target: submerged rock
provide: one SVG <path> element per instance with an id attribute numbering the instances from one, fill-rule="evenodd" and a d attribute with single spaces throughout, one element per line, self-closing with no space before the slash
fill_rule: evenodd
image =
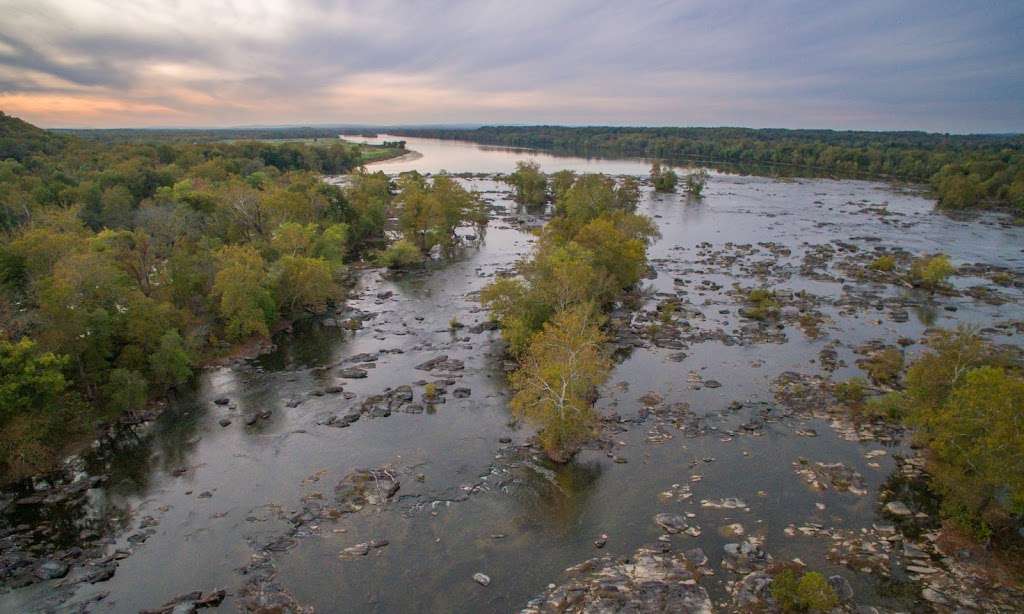
<path id="1" fill-rule="evenodd" d="M 386 467 L 376 469 L 358 469 L 345 476 L 335 488 L 335 496 L 339 511 L 343 513 L 350 513 L 358 511 L 367 505 L 379 505 L 388 501 L 400 488 L 400 481 Z"/>
<path id="2" fill-rule="evenodd" d="M 666 532 L 670 534 L 675 534 L 683 532 L 688 526 L 686 519 L 679 515 L 664 513 L 659 513 L 654 518 L 654 522 Z"/>
<path id="3" fill-rule="evenodd" d="M 367 377 L 367 370 L 357 367 L 346 367 L 348 368 L 343 368 L 338 371 L 338 375 L 343 378 L 352 379 L 361 379 Z"/>
<path id="4" fill-rule="evenodd" d="M 473 575 L 473 580 L 482 586 L 488 586 L 491 581 L 490 577 L 480 572 L 478 572 Z"/>

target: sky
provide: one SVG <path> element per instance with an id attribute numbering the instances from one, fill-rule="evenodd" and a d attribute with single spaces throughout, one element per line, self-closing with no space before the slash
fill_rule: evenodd
<path id="1" fill-rule="evenodd" d="M 699 126 L 925 130 L 939 132 L 1024 132 L 1024 1 L 862 0 L 854 2 L 790 1 L 733 2 L 728 0 L 597 2 L 582 0 L 427 1 L 233 0 L 0 0 L 0 110 L 45 127 L 117 127 L 444 123 Z"/>

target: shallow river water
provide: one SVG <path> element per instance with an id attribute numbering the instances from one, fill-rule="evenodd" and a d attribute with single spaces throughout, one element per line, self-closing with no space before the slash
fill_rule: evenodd
<path id="1" fill-rule="evenodd" d="M 13 612 L 80 607 L 89 611 L 132 612 L 161 605 L 188 591 L 227 588 L 224 611 L 242 607 L 245 591 L 280 591 L 317 612 L 511 612 L 563 578 L 563 569 L 599 554 L 626 556 L 663 535 L 651 518 L 662 512 L 687 515 L 693 531 L 664 538 L 678 548 L 703 548 L 716 575 L 702 581 L 716 603 L 725 603 L 734 574 L 720 567 L 724 545 L 755 535 L 776 560 L 795 559 L 850 581 L 858 603 L 906 609 L 919 603 L 913 592 L 884 590 L 877 577 L 826 557 L 832 540 L 792 530 L 807 523 L 854 532 L 891 521 L 881 513 L 878 494 L 905 448 L 897 441 L 859 439 L 821 414 L 780 411 L 773 386 L 785 371 L 839 380 L 858 375 L 856 347 L 872 341 L 919 340 L 928 327 L 982 326 L 994 342 L 1019 344 L 1022 289 L 995 285 L 980 273 L 954 278 L 959 296 L 916 295 L 897 285 L 855 280 L 850 272 L 878 248 L 901 248 L 913 254 L 945 252 L 957 266 L 983 264 L 1024 274 L 1024 232 L 988 215 L 961 221 L 933 212 L 933 202 L 909 190 L 863 181 L 795 180 L 713 173 L 703 199 L 644 191 L 640 211 L 654 217 L 662 236 L 649 251 L 656 272 L 633 327 L 636 332 L 603 390 L 597 407 L 624 419 L 609 448 L 585 450 L 568 466 L 552 466 L 523 450 L 533 431 L 510 420 L 500 332 L 472 328 L 488 320 L 474 293 L 529 252 L 533 239 L 521 222 L 537 221 L 510 201 L 507 186 L 487 177 L 462 180 L 483 194 L 495 210 L 485 237 L 455 260 L 405 278 L 387 279 L 374 269 L 364 270 L 349 299 L 331 319 L 298 323 L 267 355 L 204 372 L 195 393 L 179 400 L 154 423 L 121 443 L 124 449 L 110 460 L 88 460 L 88 473 L 110 477 L 72 505 L 27 507 L 4 501 L 6 526 L 47 524 L 46 540 L 66 548 L 90 531 L 88 548 L 66 578 L 35 583 L 0 595 L 0 610 Z M 518 159 L 535 159 L 547 173 L 561 169 L 647 176 L 647 162 L 567 158 L 453 142 L 406 139 L 415 156 L 379 163 L 370 170 L 475 173 L 509 172 Z M 740 315 L 734 283 L 795 292 L 821 321 L 814 337 L 784 312 L 782 328 L 760 337 Z M 334 499 L 336 483 L 359 468 L 383 468 L 401 484 L 387 501 L 331 520 L 315 513 Z M 445 401 L 416 413 L 365 416 L 344 429 L 328 422 L 376 394 L 409 384 L 418 403 L 428 381 L 451 378 Z M 864 493 L 810 487 L 793 466 L 802 457 L 812 463 L 841 463 L 862 476 Z M 680 303 L 676 324 L 685 332 L 673 339 L 643 338 L 655 306 L 668 298 Z M 105 560 L 116 561 L 116 573 L 104 582 L 75 582 Z M 427 371 L 415 367 L 441 354 L 464 363 Z M 984 285 L 1000 300 L 977 300 L 965 290 Z M 345 548 L 382 539 L 388 545 L 346 555 Z M 677 408 L 672 420 L 649 415 L 652 406 Z M 361 364 L 367 377 L 346 379 L 338 371 Z M 338 325 L 352 317 L 363 320 L 358 331 Z M 487 587 L 472 580 L 477 571 L 491 577 Z M 269 411 L 269 416 L 246 425 L 247 417 Z M 602 551 L 593 540 L 608 535 Z M 835 350 L 827 366 L 822 350 Z M 452 332 L 453 318 L 467 326 Z"/>

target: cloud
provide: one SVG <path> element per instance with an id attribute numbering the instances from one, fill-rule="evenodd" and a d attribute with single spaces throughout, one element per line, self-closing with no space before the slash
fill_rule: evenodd
<path id="1" fill-rule="evenodd" d="M 702 1 L 685 3 L 655 0 L 630 3 L 520 1 L 333 2 L 329 0 L 75 0 L 0 0 L 0 108 L 48 126 L 119 126 L 347 123 L 516 122 L 923 129 L 943 131 L 1024 131 L 1024 46 L 1018 33 L 1024 25 L 1024 5 L 1013 3 L 864 1 L 840 6 L 800 0 L 783 3 Z"/>

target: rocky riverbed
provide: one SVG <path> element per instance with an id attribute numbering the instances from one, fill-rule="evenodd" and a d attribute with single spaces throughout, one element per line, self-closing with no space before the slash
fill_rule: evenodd
<path id="1" fill-rule="evenodd" d="M 109 429 L 95 451 L 69 462 L 63 474 L 25 484 L 0 498 L 0 609 L 7 611 L 192 611 L 201 607 L 261 611 L 590 611 L 596 608 L 663 604 L 677 611 L 739 611 L 772 606 L 768 577 L 780 565 L 802 565 L 828 576 L 848 611 L 1013 611 L 1022 595 L 988 576 L 968 551 L 943 542 L 933 500 L 923 491 L 923 461 L 898 428 L 854 421 L 834 398 L 833 383 L 861 373 L 866 360 L 891 347 L 912 356 L 930 328 L 972 323 L 995 343 L 1020 346 L 1024 232 L 996 215 L 958 220 L 934 213 L 927 198 L 872 183 L 715 175 L 703 200 L 644 192 L 641 207 L 661 228 L 645 290 L 612 314 L 617 366 L 597 405 L 604 418 L 600 437 L 567 466 L 552 466 L 530 444 L 532 430 L 509 415 L 501 338 L 476 300 L 479 289 L 527 253 L 544 212 L 521 210 L 510 202 L 506 187 L 489 175 L 462 180 L 485 195 L 494 214 L 485 237 L 467 237 L 461 257 L 400 278 L 365 269 L 347 302 L 326 318 L 300 323 L 267 354 L 209 370 L 195 391 L 158 416 L 138 415 Z M 881 253 L 901 259 L 939 251 L 949 254 L 960 271 L 948 293 L 925 294 L 866 266 Z M 777 316 L 754 318 L 746 291 L 756 286 L 775 290 Z M 611 172 L 644 174 L 645 165 L 623 162 Z"/>

